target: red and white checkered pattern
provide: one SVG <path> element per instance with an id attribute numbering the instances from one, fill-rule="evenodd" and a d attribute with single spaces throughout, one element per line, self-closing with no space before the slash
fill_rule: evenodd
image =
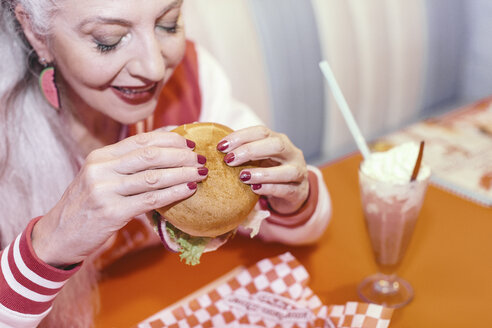
<path id="1" fill-rule="evenodd" d="M 349 302 L 345 305 L 333 305 L 325 307 L 326 308 L 328 317 L 332 320 L 336 327 L 365 328 L 381 328 L 388 327 L 389 325 L 393 310 L 379 305 L 374 304 L 351 302 Z"/>
<path id="2" fill-rule="evenodd" d="M 242 271 L 218 286 L 178 305 L 163 310 L 139 324 L 138 328 L 158 328 L 165 327 L 176 328 L 199 327 L 270 327 L 274 328 L 331 327 L 353 327 L 384 328 L 389 326 L 392 310 L 378 305 L 354 302 L 350 302 L 345 305 L 325 306 L 308 286 L 309 276 L 306 269 L 288 252 L 275 257 L 261 260 L 249 268 Z"/>

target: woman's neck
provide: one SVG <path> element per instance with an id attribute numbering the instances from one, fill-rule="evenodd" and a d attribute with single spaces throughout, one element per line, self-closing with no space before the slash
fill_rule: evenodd
<path id="1" fill-rule="evenodd" d="M 103 114 L 91 108 L 81 101 L 77 101 L 77 105 L 65 99 L 62 103 L 62 111 L 66 111 L 70 113 L 68 121 L 74 139 L 81 149 L 84 156 L 86 156 L 94 150 L 116 142 L 121 138 L 122 124 Z"/>
<path id="2" fill-rule="evenodd" d="M 105 116 L 98 119 L 94 117 L 87 117 L 81 118 L 71 114 L 70 122 L 72 134 L 75 140 L 80 147 L 85 156 L 94 150 L 113 143 L 117 142 L 120 138 L 122 126 L 121 124 Z"/>

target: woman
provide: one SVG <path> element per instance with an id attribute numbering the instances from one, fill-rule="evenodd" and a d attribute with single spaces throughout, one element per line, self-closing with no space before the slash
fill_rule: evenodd
<path id="1" fill-rule="evenodd" d="M 1 240 L 3 250 L 1 258 L 0 323 L 16 327 L 55 326 L 85 327 L 91 325 L 92 313 L 91 291 L 95 285 L 94 258 L 113 241 L 117 232 L 153 209 L 192 196 L 198 183 L 204 179 L 204 160 L 193 151 L 193 142 L 167 131 L 170 126 L 197 121 L 213 121 L 227 125 L 236 130 L 218 144 L 218 149 L 224 152 L 227 164 L 234 166 L 250 160 L 274 160 L 278 165 L 250 170 L 241 176 L 243 182 L 251 185 L 254 192 L 264 197 L 271 212 L 270 218 L 262 224 L 260 238 L 294 244 L 313 242 L 323 233 L 330 217 L 330 201 L 318 170 L 306 166 L 302 153 L 287 137 L 265 128 L 251 110 L 231 99 L 228 82 L 214 60 L 202 49 L 186 41 L 181 19 L 181 0 L 120 1 L 76 0 L 3 0 L 0 27 L 1 72 L 0 85 L 1 140 L 0 205 L 2 209 Z"/>

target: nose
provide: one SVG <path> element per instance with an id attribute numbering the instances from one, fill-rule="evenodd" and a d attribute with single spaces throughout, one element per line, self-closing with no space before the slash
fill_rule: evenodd
<path id="1" fill-rule="evenodd" d="M 154 35 L 147 35 L 141 39 L 141 42 L 136 43 L 135 54 L 127 66 L 128 68 L 129 74 L 135 77 L 154 82 L 158 82 L 164 78 L 166 69 L 166 62 L 162 50 L 161 45 Z"/>

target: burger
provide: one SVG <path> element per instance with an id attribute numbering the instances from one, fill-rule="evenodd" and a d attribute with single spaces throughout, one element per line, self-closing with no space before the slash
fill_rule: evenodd
<path id="1" fill-rule="evenodd" d="M 225 155 L 216 148 L 219 141 L 232 132 L 233 130 L 223 125 L 215 123 L 194 123 L 180 126 L 172 131 L 195 142 L 195 152 L 206 157 L 206 166 L 209 170 L 207 178 L 198 184 L 196 192 L 190 197 L 186 199 L 152 211 L 151 221 L 163 244 L 172 251 L 180 253 L 181 260 L 190 265 L 199 264 L 202 253 L 216 250 L 230 239 L 235 233 L 238 227 L 242 225 L 252 230 L 251 237 L 258 231 L 260 222 L 268 215 L 262 214 L 250 215 L 259 198 L 258 194 L 253 193 L 249 185 L 245 184 L 239 180 L 239 175 L 242 169 L 254 167 L 254 163 L 233 167 L 226 165 L 223 159 Z"/>

